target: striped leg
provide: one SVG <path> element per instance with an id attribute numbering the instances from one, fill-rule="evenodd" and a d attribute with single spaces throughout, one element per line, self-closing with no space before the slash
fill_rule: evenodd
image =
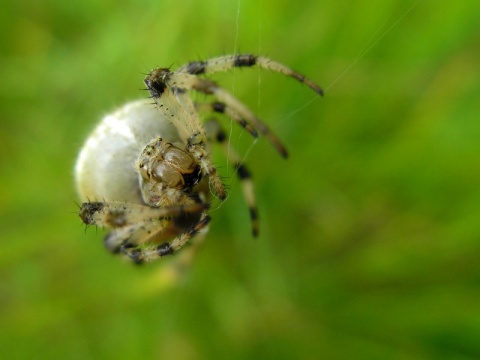
<path id="1" fill-rule="evenodd" d="M 113 253 L 123 252 L 130 256 L 135 262 L 141 262 L 142 258 L 133 256 L 143 247 L 151 248 L 155 247 L 161 256 L 169 254 L 185 245 L 186 241 L 197 233 L 191 229 L 201 228 L 205 225 L 206 211 L 210 205 L 203 203 L 196 203 L 185 205 L 155 208 L 139 204 L 116 202 L 89 202 L 82 204 L 79 214 L 86 225 L 95 225 L 112 229 L 106 236 L 104 241 L 107 249 Z M 171 243 L 171 247 L 167 247 L 168 243 L 157 245 L 165 240 L 173 237 L 180 233 Z"/>
<path id="2" fill-rule="evenodd" d="M 165 207 L 152 207 L 140 204 L 121 202 L 85 202 L 80 206 L 79 215 L 83 222 L 87 225 L 92 225 L 111 228 L 119 228 L 137 224 L 141 222 L 163 219 L 168 219 L 188 214 L 199 213 L 209 208 L 209 204 L 203 203 L 194 203 L 186 205 L 182 205 Z"/>
<path id="3" fill-rule="evenodd" d="M 280 73 L 293 78 L 300 82 L 305 84 L 318 94 L 323 96 L 323 90 L 312 81 L 303 75 L 295 71 L 280 63 L 274 61 L 266 57 L 249 54 L 241 54 L 237 55 L 228 55 L 210 59 L 205 61 L 199 61 L 191 62 L 179 68 L 177 72 L 187 73 L 192 75 L 209 74 L 226 71 L 235 67 L 250 67 L 255 66 L 271 71 Z"/>
<path id="4" fill-rule="evenodd" d="M 235 97 L 212 81 L 198 77 L 199 76 L 183 73 L 169 72 L 167 75 L 163 74 L 169 70 L 166 69 L 157 69 L 147 76 L 145 82 L 157 104 L 159 109 L 169 118 L 175 119 L 179 113 L 185 112 L 178 102 L 168 89 L 169 85 L 181 93 L 188 90 L 193 90 L 214 96 L 222 103 L 238 116 L 248 122 L 248 125 L 257 130 L 265 136 L 283 157 L 287 157 L 287 152 L 280 140 L 261 120 L 256 117 L 250 109 Z M 184 123 L 181 129 L 186 128 Z M 160 95 L 156 93 L 162 91 Z"/>
<path id="5" fill-rule="evenodd" d="M 272 133 L 265 124 L 261 121 L 241 102 L 232 95 L 212 81 L 198 77 L 198 75 L 209 74 L 228 70 L 235 67 L 251 67 L 256 65 L 264 69 L 280 73 L 293 78 L 300 82 L 305 84 L 318 94 L 323 96 L 323 90 L 311 80 L 284 65 L 264 57 L 247 54 L 223 56 L 204 61 L 191 62 L 181 67 L 177 71 L 173 72 L 168 69 L 162 68 L 155 69 L 145 78 L 145 82 L 152 96 L 166 116 L 173 119 L 176 115 L 171 110 L 171 106 L 160 100 L 170 87 L 175 94 L 182 94 L 186 91 L 191 90 L 213 95 L 241 118 L 248 122 L 251 127 L 264 135 L 283 157 L 287 157 L 287 151 L 277 136 Z M 195 126 L 200 134 L 202 132 L 195 118 Z M 185 129 L 185 123 L 179 130 Z M 183 115 L 184 120 L 189 118 Z M 177 101 L 177 107 L 181 107 Z"/>
<path id="6" fill-rule="evenodd" d="M 224 114 L 235 121 L 255 138 L 258 138 L 258 133 L 253 127 L 249 125 L 247 121 L 225 104 L 225 103 L 216 101 L 218 102 L 199 103 L 195 103 L 195 107 L 197 111 L 210 112 L 214 112 Z"/>
<path id="7" fill-rule="evenodd" d="M 171 255 L 186 245 L 190 239 L 197 235 L 200 232 L 207 229 L 207 226 L 210 220 L 210 215 L 203 213 L 199 221 L 193 226 L 185 232 L 175 238 L 170 242 L 165 242 L 159 245 L 148 246 L 144 248 L 140 247 L 135 247 L 126 245 L 121 247 L 120 251 L 129 257 L 134 263 L 139 264 L 156 260 L 167 255 Z"/>
<path id="8" fill-rule="evenodd" d="M 242 164 L 240 156 L 232 149 L 228 149 L 227 139 L 227 135 L 216 120 L 212 119 L 205 123 L 205 128 L 210 141 L 218 143 L 231 163 L 235 166 L 236 173 L 241 182 L 244 197 L 248 207 L 251 219 L 252 233 L 254 237 L 258 236 L 259 228 L 259 222 L 256 201 L 254 191 L 254 185 L 249 171 L 246 166 Z"/>

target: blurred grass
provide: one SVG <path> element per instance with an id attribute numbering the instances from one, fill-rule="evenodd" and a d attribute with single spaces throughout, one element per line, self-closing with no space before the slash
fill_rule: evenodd
<path id="1" fill-rule="evenodd" d="M 408 12 L 414 1 L 323 1 L 287 2 L 261 1 L 222 2 L 202 1 L 4 2 L 0 20 L 0 66 L 0 139 L 1 143 L 0 224 L 2 229 L 0 259 L 0 347 L 4 358 L 87 359 L 155 358 L 170 359 L 274 359 L 480 359 L 480 156 L 479 87 L 480 39 L 480 6 L 477 1 L 447 2 L 420 1 Z M 230 200 L 214 211 L 211 230 L 186 277 L 174 286 L 163 269 L 171 260 L 137 269 L 106 253 L 101 244 L 102 232 L 90 229 L 85 233 L 77 217 L 72 172 L 77 151 L 99 117 L 124 102 L 142 96 L 142 73 L 155 66 L 167 66 L 235 51 L 265 54 L 310 76 L 328 90 L 323 100 L 291 80 L 256 70 L 235 71 L 215 78 L 253 108 L 284 139 L 292 156 L 285 162 L 262 139 L 252 147 L 248 137 L 233 127 L 231 143 L 240 147 L 255 177 L 261 217 L 261 237 L 250 239 L 248 218 L 237 183 L 221 155 L 215 157 L 230 186 Z"/>

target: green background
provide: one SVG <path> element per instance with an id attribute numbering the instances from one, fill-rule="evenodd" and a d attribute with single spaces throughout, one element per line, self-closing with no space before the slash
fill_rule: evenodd
<path id="1" fill-rule="evenodd" d="M 0 65 L 0 351 L 4 359 L 472 359 L 480 357 L 480 3 L 476 1 L 286 1 L 261 0 L 221 1 L 7 1 L 2 3 Z M 100 117 L 128 100 L 144 97 L 142 75 L 155 66 L 168 66 L 233 52 L 262 53 L 307 75 L 327 89 L 323 99 L 288 78 L 255 69 L 240 69 L 213 77 L 251 107 L 285 142 L 291 155 L 287 161 L 280 158 L 263 138 L 256 142 L 232 125 L 231 145 L 241 151 L 254 176 L 261 219 L 259 239 L 251 239 L 248 216 L 238 182 L 219 152 L 213 156 L 231 192 L 223 206 L 214 202 L 209 235 L 183 276 L 175 277 L 171 268 L 181 256 L 137 268 L 107 253 L 102 246 L 103 230 L 85 229 L 78 218 L 73 173 L 76 154 Z"/>

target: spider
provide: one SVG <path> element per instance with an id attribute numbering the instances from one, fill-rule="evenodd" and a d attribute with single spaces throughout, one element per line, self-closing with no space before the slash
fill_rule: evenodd
<path id="1" fill-rule="evenodd" d="M 258 215 L 250 172 L 236 153 L 226 145 L 227 135 L 216 120 L 210 120 L 202 124 L 199 114 L 209 112 L 226 114 L 254 137 L 261 133 L 277 150 L 283 157 L 287 157 L 287 151 L 279 139 L 242 102 L 211 80 L 203 76 L 238 67 L 258 67 L 289 76 L 306 85 L 318 94 L 323 95 L 323 90 L 309 79 L 285 66 L 266 57 L 247 54 L 216 57 L 205 61 L 190 62 L 174 72 L 167 68 L 155 68 L 145 77 L 144 82 L 157 108 L 148 105 L 147 99 L 128 103 L 113 113 L 105 116 L 87 140 L 78 157 L 75 170 L 78 191 L 84 202 L 80 207 L 79 214 L 84 224 L 105 227 L 111 230 L 104 238 L 105 247 L 112 252 L 124 254 L 135 263 L 148 262 L 176 252 L 197 235 L 207 231 L 210 218 L 208 212 L 211 193 L 222 201 L 226 198 L 226 190 L 221 178 L 210 158 L 210 143 L 217 143 L 221 145 L 241 182 L 245 199 L 249 209 L 253 236 L 258 235 Z M 191 90 L 213 96 L 214 101 L 207 103 L 194 103 L 189 94 Z"/>

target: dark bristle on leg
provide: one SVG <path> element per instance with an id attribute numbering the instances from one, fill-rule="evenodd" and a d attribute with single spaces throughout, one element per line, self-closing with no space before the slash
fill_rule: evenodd
<path id="1" fill-rule="evenodd" d="M 174 252 L 169 243 L 164 243 L 160 245 L 157 248 L 158 255 L 161 256 L 170 255 L 174 253 Z"/>
<path id="2" fill-rule="evenodd" d="M 122 250 L 130 259 L 134 264 L 139 265 L 141 265 L 145 262 L 144 261 L 142 257 L 142 251 L 139 249 L 133 249 L 123 248 Z"/>
<path id="3" fill-rule="evenodd" d="M 241 55 L 236 55 L 234 58 L 234 66 L 237 67 L 250 67 L 255 65 L 257 61 L 257 57 L 253 55 L 249 54 L 243 54 Z"/>
<path id="4" fill-rule="evenodd" d="M 206 68 L 206 62 L 204 61 L 197 61 L 193 62 L 190 62 L 190 63 L 186 65 L 185 70 L 188 73 L 194 75 L 199 75 L 204 73 Z"/>

